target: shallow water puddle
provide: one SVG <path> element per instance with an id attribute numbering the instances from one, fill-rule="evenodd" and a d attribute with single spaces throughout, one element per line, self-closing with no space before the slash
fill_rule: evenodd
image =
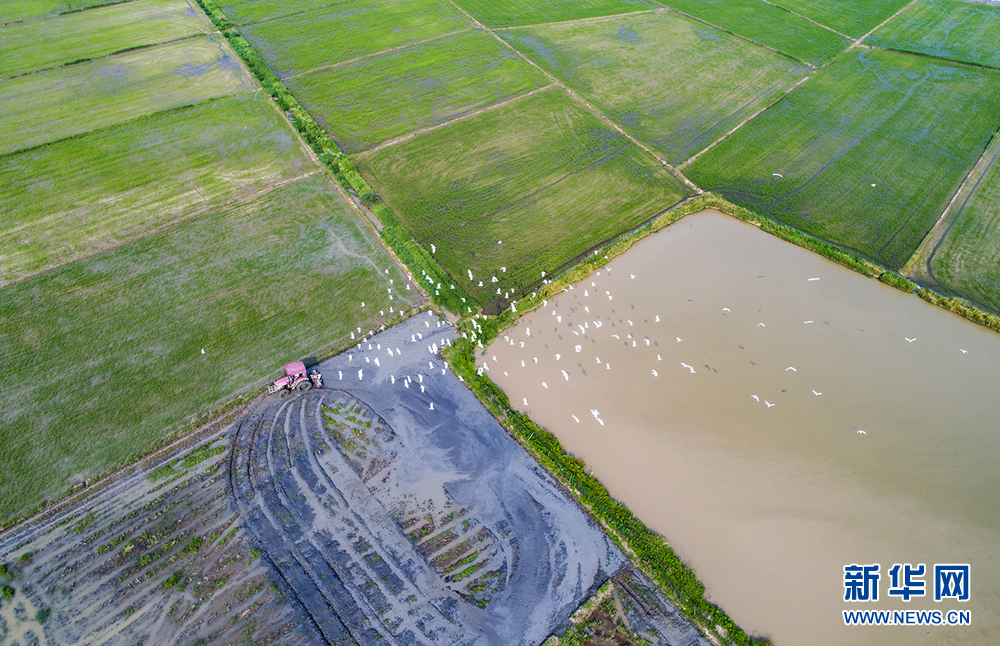
<path id="1" fill-rule="evenodd" d="M 524 318 L 478 358 L 518 407 L 557 435 L 567 449 L 585 460 L 611 492 L 668 539 L 701 576 L 713 598 L 749 631 L 772 636 L 780 644 L 988 643 L 1000 630 L 1000 468 L 1000 407 L 995 394 L 1000 378 L 1000 336 L 721 214 L 707 212 L 687 217 L 647 240 Z M 927 594 L 905 603 L 888 593 L 894 563 L 971 564 L 971 600 L 933 601 L 933 575 L 924 576 Z M 842 610 L 971 610 L 971 627 L 845 627 Z M 880 563 L 879 601 L 845 604 L 844 565 Z"/>

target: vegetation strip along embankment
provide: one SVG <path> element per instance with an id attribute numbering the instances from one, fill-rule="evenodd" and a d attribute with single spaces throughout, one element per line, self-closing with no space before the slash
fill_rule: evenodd
<path id="1" fill-rule="evenodd" d="M 396 216 L 358 172 L 354 165 L 292 94 L 281 80 L 268 66 L 264 60 L 213 0 L 196 0 L 200 6 L 282 111 L 290 117 L 291 122 L 325 167 L 345 190 L 372 211 L 383 227 L 380 233 L 383 240 L 408 268 L 415 280 L 425 288 L 434 302 L 452 312 L 463 313 L 471 306 L 473 312 L 482 308 L 475 299 L 469 296 L 400 223 Z"/>

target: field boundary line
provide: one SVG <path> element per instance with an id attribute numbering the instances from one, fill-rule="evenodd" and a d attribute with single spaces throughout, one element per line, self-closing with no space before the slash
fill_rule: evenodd
<path id="1" fill-rule="evenodd" d="M 92 62 L 124 54 L 176 43 L 186 40 L 217 33 L 214 29 L 202 32 L 195 32 L 164 41 L 143 44 L 118 50 L 91 58 L 83 58 L 52 66 L 31 70 L 10 76 L 0 78 L 0 80 L 10 80 L 29 76 L 40 73 L 66 68 L 70 68 Z M 144 0 L 127 0 L 131 2 L 140 2 Z"/>
<path id="2" fill-rule="evenodd" d="M 928 59 L 941 62 L 950 65 L 955 65 L 993 72 L 1000 72 L 1000 67 L 996 67 L 972 62 L 946 58 L 923 52 L 918 52 L 876 45 L 866 44 L 862 46 L 869 50 L 876 50 Z"/>
<path id="3" fill-rule="evenodd" d="M 505 31 L 524 28 L 530 28 L 563 24 L 574 24 L 594 22 L 619 18 L 627 16 L 659 12 L 665 7 L 655 6 L 644 10 L 580 18 L 576 19 L 560 20 L 532 24 L 505 26 L 507 27 L 493 27 L 487 28 L 496 31 Z"/>
<path id="4" fill-rule="evenodd" d="M 507 105 L 541 92 L 558 87 L 553 82 L 549 84 L 509 98 L 478 108 L 442 123 L 422 128 L 407 134 L 396 137 L 361 151 L 360 156 L 375 153 L 385 148 L 401 143 L 418 136 L 450 125 Z"/>
<path id="5" fill-rule="evenodd" d="M 705 192 L 677 169 L 658 153 L 642 142 L 623 130 L 621 126 L 595 107 L 553 75 L 541 67 L 493 31 L 486 27 L 452 0 L 447 0 L 450 4 L 521 59 L 545 75 L 552 84 L 564 90 L 573 98 L 588 109 L 604 123 L 618 132 L 629 141 L 656 159 L 664 167 L 691 190 L 698 194 Z"/>
<path id="6" fill-rule="evenodd" d="M 664 7 L 664 12 L 671 12 L 700 23 L 704 25 L 730 35 L 735 38 L 743 41 L 755 46 L 765 49 L 785 58 L 789 59 L 797 64 L 806 66 L 810 68 L 817 68 L 812 63 L 799 59 L 789 54 L 732 31 L 703 19 L 672 7 Z"/>
<path id="7" fill-rule="evenodd" d="M 29 22 L 36 22 L 68 15 L 124 4 L 141 1 L 139 0 L 116 0 L 102 4 L 82 7 L 78 9 L 73 9 L 63 12 L 34 16 L 30 16 L 23 18 L 0 23 L 0 27 Z"/>
<path id="8" fill-rule="evenodd" d="M 474 31 L 476 30 L 471 27 L 466 29 L 450 32 L 437 37 L 427 39 L 392 48 L 327 65 L 317 67 L 292 75 L 285 77 L 279 77 L 283 82 L 326 71 L 350 64 L 397 52 L 447 38 L 456 35 Z"/>
<path id="9" fill-rule="evenodd" d="M 267 186 L 258 191 L 227 202 L 218 206 L 195 212 L 163 224 L 155 228 L 114 244 L 20 277 L 12 281 L 0 284 L 0 290 L 15 285 L 24 281 L 59 269 L 71 264 L 82 261 L 157 234 L 186 222 L 216 214 L 229 208 L 245 203 L 291 184 L 321 173 L 318 169 Z"/>
<path id="10" fill-rule="evenodd" d="M 773 102 L 763 107 L 755 113 L 744 120 L 719 138 L 678 165 L 678 169 L 683 169 L 689 165 L 702 155 L 727 139 L 745 125 L 783 100 L 802 84 L 813 77 L 811 74 L 807 74 L 794 84 L 780 97 Z"/>
<path id="11" fill-rule="evenodd" d="M 892 20 L 918 2 L 918 0 L 912 0 L 904 6 L 870 30 L 859 39 L 850 47 L 848 49 L 855 46 L 862 45 L 864 40 L 865 40 L 874 32 Z"/>
<path id="12" fill-rule="evenodd" d="M 934 225 L 917 247 L 912 256 L 903 267 L 909 274 L 913 274 L 913 269 L 923 257 L 929 279 L 940 285 L 934 275 L 930 263 L 947 236 L 955 222 L 987 173 L 1000 155 L 1000 130 L 998 130 L 986 147 L 983 153 L 966 176 Z M 962 208 L 952 212 L 953 207 L 963 195 Z M 975 186 L 968 188 L 970 182 L 975 176 Z M 996 151 L 991 157 L 990 153 L 995 147 Z M 932 248 L 926 248 L 933 243 Z"/>
<path id="13" fill-rule="evenodd" d="M 853 42 L 857 42 L 857 39 L 836 30 L 832 28 L 786 8 L 775 4 L 767 0 L 760 0 L 764 3 L 786 12 L 799 18 L 816 25 L 822 28 L 845 38 Z"/>

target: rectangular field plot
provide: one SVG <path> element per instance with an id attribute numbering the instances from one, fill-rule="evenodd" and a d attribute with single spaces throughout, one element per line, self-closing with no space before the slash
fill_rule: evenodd
<path id="1" fill-rule="evenodd" d="M 849 40 L 833 32 L 760 0 L 662 0 L 666 5 L 751 40 L 782 52 L 800 61 L 815 65 L 822 64 L 847 47 Z"/>
<path id="2" fill-rule="evenodd" d="M 489 27 L 499 27 L 520 26 L 603 16 L 651 9 L 659 6 L 651 0 L 549 0 L 545 2 L 538 2 L 530 0 L 457 0 L 456 3 L 464 9 L 477 20 Z"/>
<path id="3" fill-rule="evenodd" d="M 79 65 L 55 69 L 13 79 L 0 83 L 0 113 L 5 115 L 0 124 L 0 154 L 31 147 L 118 123 L 135 117 L 253 88 L 253 81 L 221 36 L 213 35 L 127 53 Z"/>
<path id="4" fill-rule="evenodd" d="M 329 131 L 347 153 L 356 153 L 382 141 L 440 123 L 475 109 L 539 87 L 548 82 L 545 76 L 513 53 L 494 38 L 479 31 L 462 33 L 421 45 L 293 79 L 287 84 L 299 100 Z"/>
<path id="5" fill-rule="evenodd" d="M 263 22 L 244 28 L 243 33 L 279 76 L 286 77 L 300 74 L 329 65 L 442 36 L 471 27 L 471 23 L 452 6 L 442 0 L 349 0 L 330 8 Z"/>
<path id="6" fill-rule="evenodd" d="M 876 50 L 858 51 L 836 62 L 694 162 L 685 172 L 699 185 L 818 236 L 856 250 L 894 269 L 902 266 L 929 231 L 1000 125 L 1000 73 L 965 66 L 957 67 L 927 58 Z"/>
<path id="7" fill-rule="evenodd" d="M 292 3 L 285 0 L 220 0 L 216 3 L 233 23 L 240 25 L 246 25 L 263 20 L 320 9 L 344 3 L 351 0 L 296 0 Z"/>
<path id="8" fill-rule="evenodd" d="M 466 291 L 482 303 L 514 297 L 541 278 L 541 271 L 551 272 L 587 249 L 650 218 L 685 197 L 685 186 L 652 158 L 577 104 L 561 90 L 551 88 L 386 148 L 357 157 L 363 173 L 408 228 L 428 249 L 437 246 L 435 257 Z"/>
<path id="9" fill-rule="evenodd" d="M 872 34 L 864 43 L 875 46 L 918 53 L 991 67 L 1000 68 L 1000 6 L 994 6 L 947 0 L 918 0 L 918 2 Z"/>
<path id="10" fill-rule="evenodd" d="M 143 0 L 89 10 L 56 17 L 13 24 L 0 28 L 0 75 L 8 77 L 76 61 L 103 56 L 119 51 L 149 44 L 161 43 L 197 33 L 206 33 L 212 30 L 211 24 L 205 15 L 185 0 Z"/>
<path id="11" fill-rule="evenodd" d="M 772 0 L 773 4 L 803 16 L 818 23 L 854 38 L 859 38 L 865 34 L 908 4 L 909 0 Z"/>
<path id="12" fill-rule="evenodd" d="M 0 293 L 0 346 L 5 363 L 0 379 L 0 520 L 7 520 L 65 489 L 69 477 L 86 478 L 101 473 L 182 430 L 185 423 L 240 394 L 263 385 L 284 363 L 331 348 L 358 326 L 374 327 L 390 316 L 390 309 L 416 304 L 415 291 L 396 290 L 396 300 L 389 299 L 390 278 L 398 288 L 405 281 L 368 228 L 355 219 L 325 178 L 313 177 L 288 185 L 246 204 L 181 225 L 3 289 Z"/>
<path id="13" fill-rule="evenodd" d="M 936 231 L 925 240 L 914 268 L 914 276 L 949 293 L 968 299 L 993 312 L 1000 312 L 1000 136 L 981 159 L 956 199 L 940 233 Z"/>
<path id="14" fill-rule="evenodd" d="M 780 98 L 806 71 L 783 55 L 772 52 L 673 12 L 658 12 L 576 23 L 565 23 L 505 31 L 502 35 L 517 48 L 593 102 L 630 133 L 662 152 L 671 163 L 679 163 L 706 147 L 754 113 Z"/>
<path id="15" fill-rule="evenodd" d="M 287 123 L 258 92 L 206 102 L 0 158 L 0 285 L 123 242 L 178 219 L 205 211 L 314 169 Z"/>

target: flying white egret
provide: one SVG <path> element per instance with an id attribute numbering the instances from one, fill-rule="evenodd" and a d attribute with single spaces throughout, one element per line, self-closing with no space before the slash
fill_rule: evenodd
<path id="1" fill-rule="evenodd" d="M 969 351 L 960 348 L 959 351 L 964 354 L 967 354 L 968 352 Z"/>
<path id="2" fill-rule="evenodd" d="M 756 395 L 751 395 L 750 397 L 756 401 L 759 402 L 760 400 L 758 396 Z"/>
<path id="3" fill-rule="evenodd" d="M 580 422 L 579 418 L 575 415 L 571 415 L 571 416 L 577 423 L 581 423 Z"/>
<path id="4" fill-rule="evenodd" d="M 658 353 L 657 358 L 658 361 L 662 361 L 662 358 Z"/>
<path id="5" fill-rule="evenodd" d="M 731 311 L 728 307 L 724 307 L 723 309 L 722 307 L 722 311 L 727 312 L 731 312 Z"/>
<path id="6" fill-rule="evenodd" d="M 813 389 L 812 392 L 815 396 L 819 396 L 823 394 L 824 393 L 818 392 Z"/>
<path id="7" fill-rule="evenodd" d="M 783 175 L 779 173 L 772 173 L 772 176 L 777 176 L 775 177 L 783 178 Z"/>
<path id="8" fill-rule="evenodd" d="M 575 348 L 575 352 L 580 353 L 582 350 L 582 345 L 576 345 Z"/>
<path id="9" fill-rule="evenodd" d="M 682 342 L 682 339 L 680 337 L 676 337 L 676 341 L 678 342 Z"/>
<path id="10" fill-rule="evenodd" d="M 606 369 L 609 370 L 610 370 L 610 364 L 608 363 L 606 363 Z"/>
<path id="11" fill-rule="evenodd" d="M 656 315 L 654 321 L 655 322 L 660 322 L 660 316 L 658 315 Z"/>
<path id="12" fill-rule="evenodd" d="M 528 406 L 529 405 L 526 398 L 523 398 L 523 404 L 524 406 Z"/>
<path id="13" fill-rule="evenodd" d="M 561 356 L 562 355 L 557 353 L 555 356 L 555 357 L 557 361 L 560 360 Z"/>
<path id="14" fill-rule="evenodd" d="M 808 320 L 803 322 L 805 323 L 803 324 L 811 324 L 815 322 L 812 320 Z"/>
<path id="15" fill-rule="evenodd" d="M 565 380 L 569 381 L 569 376 L 567 372 L 565 370 L 561 370 L 562 375 L 564 376 Z"/>
<path id="16" fill-rule="evenodd" d="M 786 368 L 785 371 L 789 371 L 797 372 L 796 368 L 790 366 Z"/>
<path id="17" fill-rule="evenodd" d="M 613 335 L 611 335 L 611 337 L 616 339 L 620 339 L 619 335 L 615 334 Z"/>
<path id="18" fill-rule="evenodd" d="M 547 383 L 543 381 L 541 383 L 544 388 L 548 389 Z"/>
<path id="19" fill-rule="evenodd" d="M 809 278 L 808 281 L 811 282 L 815 281 L 819 281 L 821 279 L 818 277 L 812 277 L 814 278 Z"/>
<path id="20" fill-rule="evenodd" d="M 775 406 L 777 404 L 774 404 L 768 403 L 766 399 L 764 403 L 767 405 L 768 408 Z"/>
<path id="21" fill-rule="evenodd" d="M 633 279 L 637 276 L 634 274 L 630 274 L 630 279 Z"/>
<path id="22" fill-rule="evenodd" d="M 764 323 L 758 323 L 757 327 L 766 327 Z"/>
<path id="23" fill-rule="evenodd" d="M 857 433 L 860 434 L 866 435 L 866 432 L 864 430 L 859 429 L 858 428 Z"/>
<path id="24" fill-rule="evenodd" d="M 912 338 L 910 338 L 904 337 L 904 338 L 906 341 L 911 343 L 916 340 L 916 337 Z"/>
<path id="25" fill-rule="evenodd" d="M 652 376 L 657 377 L 658 375 L 657 371 L 654 368 L 652 371 L 651 369 Z"/>

